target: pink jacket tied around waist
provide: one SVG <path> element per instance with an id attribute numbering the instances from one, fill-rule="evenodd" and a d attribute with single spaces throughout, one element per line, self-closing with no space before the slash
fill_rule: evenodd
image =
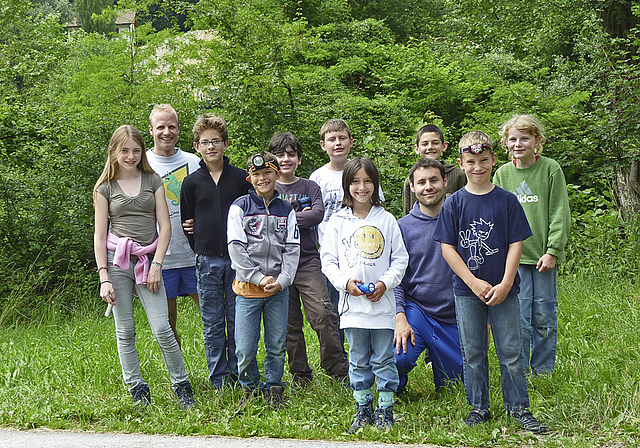
<path id="1" fill-rule="evenodd" d="M 131 255 L 138 256 L 138 261 L 134 269 L 136 283 L 140 285 L 146 283 L 148 275 L 150 263 L 147 254 L 155 252 L 158 241 L 157 237 L 150 245 L 143 246 L 128 237 L 117 237 L 110 231 L 107 236 L 107 249 L 114 252 L 114 265 L 122 269 L 128 269 Z"/>

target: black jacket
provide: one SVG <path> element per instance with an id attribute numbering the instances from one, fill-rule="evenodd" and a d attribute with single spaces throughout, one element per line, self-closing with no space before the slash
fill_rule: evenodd
<path id="1" fill-rule="evenodd" d="M 185 233 L 194 252 L 201 255 L 228 257 L 227 234 L 227 219 L 230 206 L 239 197 L 247 194 L 252 185 L 246 181 L 247 175 L 245 171 L 230 165 L 228 157 L 224 156 L 224 165 L 222 174 L 217 184 L 212 178 L 204 161 L 200 161 L 200 168 L 189 175 L 183 180 L 180 197 L 181 222 L 190 219 L 194 219 L 193 235 Z"/>

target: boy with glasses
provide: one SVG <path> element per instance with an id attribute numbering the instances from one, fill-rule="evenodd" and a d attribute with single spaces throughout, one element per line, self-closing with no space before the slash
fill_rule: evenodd
<path id="1" fill-rule="evenodd" d="M 247 194 L 251 186 L 244 171 L 229 164 L 229 158 L 223 155 L 229 145 L 227 126 L 223 119 L 212 114 L 202 114 L 193 126 L 194 147 L 202 156 L 199 169 L 183 180 L 180 205 L 182 222 L 192 220 L 192 234 L 184 231 L 196 255 L 197 289 L 200 297 L 201 315 L 203 323 L 204 343 L 211 385 L 219 392 L 225 384 L 237 381 L 237 363 L 235 337 L 235 310 L 236 296 L 231 286 L 235 277 L 231 264 L 227 246 L 227 218 L 231 204 L 239 197 Z"/>

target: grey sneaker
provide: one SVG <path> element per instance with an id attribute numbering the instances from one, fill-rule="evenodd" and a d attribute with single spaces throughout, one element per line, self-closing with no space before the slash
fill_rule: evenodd
<path id="1" fill-rule="evenodd" d="M 286 408 L 287 404 L 283 397 L 284 387 L 282 386 L 270 386 L 268 401 L 269 402 L 269 406 L 275 410 L 280 410 Z"/>
<path id="2" fill-rule="evenodd" d="M 528 409 L 526 409 L 520 412 L 508 412 L 508 414 L 520 424 L 522 428 L 533 433 L 542 433 L 546 432 L 546 428 L 536 419 Z"/>
<path id="3" fill-rule="evenodd" d="M 393 406 L 382 408 L 378 406 L 376 409 L 375 425 L 377 429 L 385 432 L 391 429 L 394 424 L 393 411 Z"/>
<path id="4" fill-rule="evenodd" d="M 185 381 L 174 385 L 174 390 L 183 409 L 183 410 L 187 410 L 194 406 L 196 403 L 194 399 L 192 390 L 190 382 L 187 380 Z"/>
<path id="5" fill-rule="evenodd" d="M 140 384 L 134 388 L 131 392 L 133 398 L 133 402 L 136 406 L 136 408 L 147 407 L 151 402 L 151 398 L 149 386 L 146 384 Z"/>
<path id="6" fill-rule="evenodd" d="M 357 404 L 357 412 L 354 421 L 350 427 L 348 431 L 350 434 L 354 434 L 360 429 L 367 425 L 373 425 L 373 409 L 372 402 L 369 402 L 363 405 Z"/>

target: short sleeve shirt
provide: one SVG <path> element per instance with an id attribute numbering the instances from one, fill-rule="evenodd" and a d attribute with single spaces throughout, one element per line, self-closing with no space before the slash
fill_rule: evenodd
<path id="1" fill-rule="evenodd" d="M 446 200 L 440 213 L 432 238 L 437 241 L 454 246 L 469 269 L 476 277 L 486 281 L 494 286 L 501 282 L 505 271 L 507 253 L 510 244 L 524 240 L 533 235 L 523 209 L 515 195 L 496 186 L 491 192 L 483 195 L 475 195 L 462 188 Z M 455 274 L 454 279 L 454 293 L 459 296 L 474 295 L 461 278 Z M 509 294 L 519 293 L 519 278 L 517 274 Z"/>
<path id="2" fill-rule="evenodd" d="M 155 173 L 146 173 L 142 172 L 140 192 L 135 196 L 127 196 L 122 190 L 116 180 L 104 182 L 97 188 L 97 192 L 103 195 L 109 203 L 110 232 L 119 237 L 127 237 L 144 246 L 151 244 L 157 237 L 155 201 L 155 193 L 163 184 L 162 179 Z"/>

